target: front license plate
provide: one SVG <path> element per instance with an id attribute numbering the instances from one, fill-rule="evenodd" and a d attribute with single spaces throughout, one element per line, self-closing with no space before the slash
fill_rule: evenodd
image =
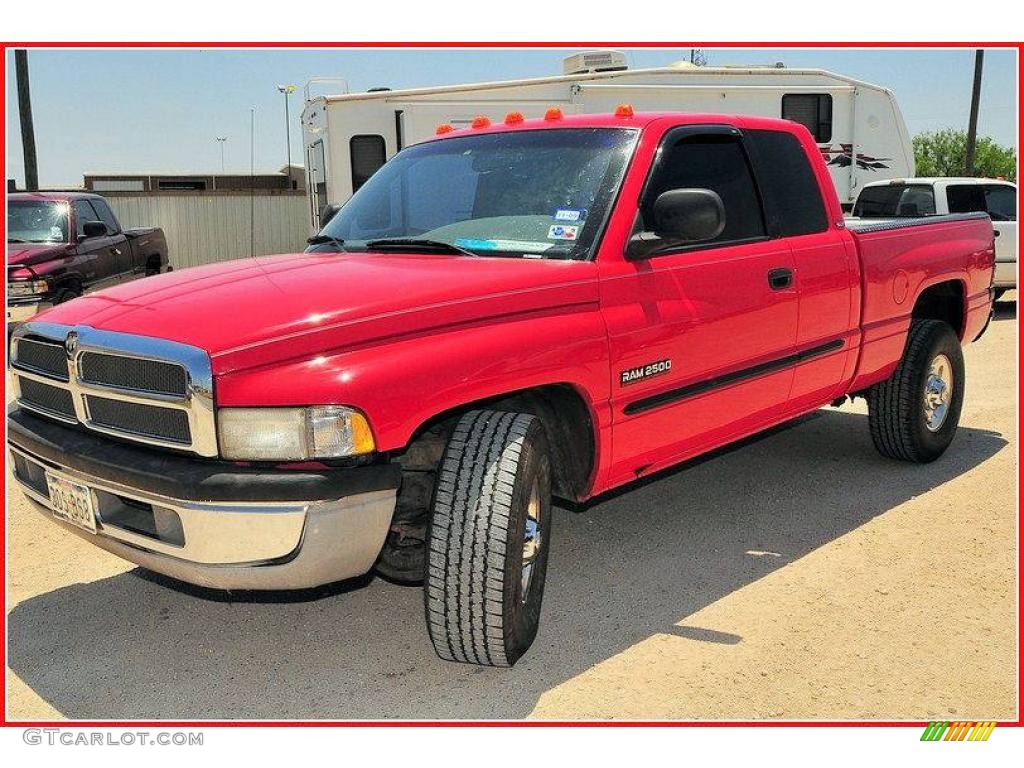
<path id="1" fill-rule="evenodd" d="M 46 472 L 46 478 L 52 510 L 55 516 L 84 529 L 95 533 L 97 529 L 95 512 L 92 494 L 88 487 L 70 481 Z"/>

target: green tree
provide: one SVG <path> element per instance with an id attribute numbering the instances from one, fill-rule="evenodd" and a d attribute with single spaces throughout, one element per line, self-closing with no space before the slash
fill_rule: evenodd
<path id="1" fill-rule="evenodd" d="M 919 134 L 913 138 L 913 146 L 917 176 L 964 176 L 967 133 L 963 130 L 946 129 L 934 132 Z M 1016 151 L 1011 147 L 1001 146 L 988 137 L 978 137 L 976 144 L 974 175 L 980 177 L 1002 177 L 1016 182 Z"/>

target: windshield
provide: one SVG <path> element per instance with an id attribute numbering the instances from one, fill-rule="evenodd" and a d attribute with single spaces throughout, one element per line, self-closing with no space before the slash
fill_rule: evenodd
<path id="1" fill-rule="evenodd" d="M 328 223 L 317 239 L 330 246 L 352 250 L 386 248 L 381 239 L 428 240 L 480 255 L 588 259 L 619 186 L 637 134 L 635 130 L 590 128 L 503 132 L 433 141 L 407 148 L 377 171 Z M 405 250 L 416 250 L 415 244 L 406 244 Z"/>
<path id="2" fill-rule="evenodd" d="M 7 242 L 56 243 L 68 243 L 68 207 L 66 203 L 54 201 L 8 201 L 7 224 Z"/>
<path id="3" fill-rule="evenodd" d="M 933 188 L 929 185 L 918 184 L 910 185 L 893 184 L 884 186 L 868 187 L 862 190 L 856 202 L 853 212 L 854 217 L 871 218 L 894 218 L 928 216 L 936 213 Z"/>

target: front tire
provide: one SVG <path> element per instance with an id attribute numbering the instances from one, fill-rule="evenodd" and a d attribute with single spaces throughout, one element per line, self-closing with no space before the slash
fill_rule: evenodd
<path id="1" fill-rule="evenodd" d="M 920 463 L 933 461 L 942 455 L 953 439 L 958 426 L 964 395 L 964 363 L 959 339 L 948 323 L 935 320 L 914 320 L 911 325 L 903 357 L 890 378 L 871 387 L 868 392 L 869 422 L 872 439 L 878 451 L 886 457 Z"/>
<path id="2" fill-rule="evenodd" d="M 427 547 L 427 569 L 424 587 L 427 628 L 436 652 L 442 659 L 498 667 L 512 666 L 532 644 L 539 624 L 551 528 L 551 471 L 547 438 L 540 420 L 529 414 L 484 410 L 468 412 L 460 419 L 445 449 L 436 482 Z"/>

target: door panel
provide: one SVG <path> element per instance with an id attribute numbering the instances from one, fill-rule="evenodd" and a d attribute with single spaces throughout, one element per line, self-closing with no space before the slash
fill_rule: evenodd
<path id="1" fill-rule="evenodd" d="M 771 363 L 795 352 L 797 339 L 798 305 L 796 286 L 774 290 L 769 284 L 768 273 L 779 268 L 792 268 L 792 255 L 786 242 L 768 240 L 674 254 L 638 261 L 602 265 L 601 300 L 609 330 L 614 428 L 612 479 L 615 483 L 645 467 L 685 456 L 731 439 L 738 432 L 751 431 L 785 406 L 793 377 L 792 365 L 772 370 Z M 646 366 L 665 361 L 670 365 L 647 374 Z M 643 372 L 624 383 L 622 374 L 635 368 Z M 662 396 L 669 401 L 652 405 L 650 399 Z"/>
<path id="2" fill-rule="evenodd" d="M 814 355 L 797 366 L 791 393 L 791 406 L 795 408 L 813 408 L 841 395 L 845 380 L 853 373 L 850 363 L 854 362 L 858 343 L 859 323 L 859 288 L 855 251 L 846 248 L 845 236 L 841 231 L 831 230 L 822 233 L 785 239 L 793 252 L 799 298 L 799 318 L 797 344 L 801 351 L 829 349 L 823 353 Z"/>

